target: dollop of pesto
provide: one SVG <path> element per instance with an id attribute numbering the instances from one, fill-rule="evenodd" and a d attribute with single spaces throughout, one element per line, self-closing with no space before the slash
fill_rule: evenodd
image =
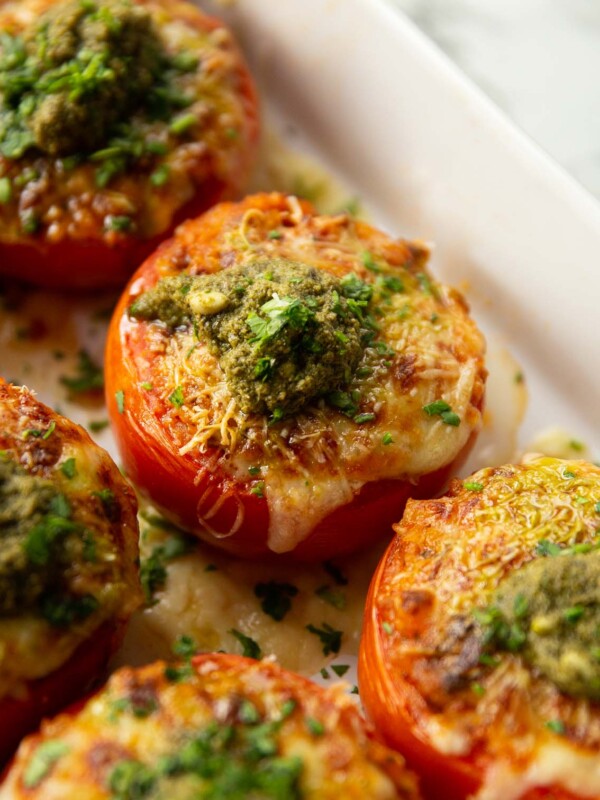
<path id="1" fill-rule="evenodd" d="M 479 613 L 487 648 L 519 652 L 526 661 L 538 670 L 566 694 L 600 700 L 600 552 L 574 553 L 567 550 L 557 556 L 537 558 L 509 576 L 499 587 L 493 605 Z"/>
<path id="2" fill-rule="evenodd" d="M 65 156 L 90 152 L 105 144 L 117 124 L 126 120 L 147 98 L 147 94 L 165 69 L 166 58 L 161 40 L 147 11 L 125 0 L 70 0 L 51 7 L 23 37 L 5 35 L 0 44 L 0 149 L 7 158 L 18 158 L 31 148 L 52 156 Z"/>
<path id="3" fill-rule="evenodd" d="M 52 624 L 59 627 L 84 618 L 94 611 L 99 603 L 90 595 L 73 596 L 66 585 L 65 574 L 76 559 L 81 558 L 82 528 L 73 520 L 71 506 L 66 496 L 57 491 L 51 482 L 30 474 L 12 459 L 1 459 L 0 464 L 0 617 L 10 617 L 29 611 L 37 612 Z"/>
<path id="4" fill-rule="evenodd" d="M 276 419 L 296 412 L 315 398 L 335 391 L 348 383 L 370 339 L 362 334 L 361 319 L 371 296 L 371 288 L 357 279 L 339 279 L 314 267 L 283 259 L 225 269 L 213 274 L 164 278 L 152 289 L 139 297 L 130 309 L 130 315 L 138 319 L 161 320 L 171 328 L 192 324 L 218 359 L 230 390 L 243 411 L 272 415 Z"/>

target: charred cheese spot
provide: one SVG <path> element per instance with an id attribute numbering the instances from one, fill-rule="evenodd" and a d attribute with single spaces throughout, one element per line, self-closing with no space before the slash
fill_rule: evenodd
<path id="1" fill-rule="evenodd" d="M 600 543 L 600 468 L 586 462 L 537 457 L 521 464 L 481 470 L 463 482 L 455 481 L 448 496 L 434 501 L 409 502 L 402 522 L 396 527 L 398 535 L 377 571 L 375 594 L 363 646 L 363 665 L 371 646 L 380 648 L 382 669 L 396 688 L 405 680 L 416 689 L 407 711 L 415 731 L 437 752 L 460 757 L 482 784 L 481 798 L 519 798 L 534 786 L 559 786 L 579 797 L 598 797 L 600 780 L 581 766 L 597 756 L 600 743 L 600 714 L 591 699 L 597 697 L 600 632 L 596 618 L 599 595 L 596 568 Z M 369 689 L 369 671 L 363 667 L 360 688 L 369 712 L 378 715 L 377 702 Z M 412 603 L 407 606 L 406 594 L 430 597 L 415 623 Z"/>
<path id="2" fill-rule="evenodd" d="M 0 794 L 0 798 L 43 797 L 47 800 L 81 797 L 110 798 L 207 797 L 216 798 L 288 798 L 292 800 L 328 800 L 342 796 L 349 800 L 367 797 L 377 800 L 416 800 L 419 796 L 413 776 L 405 768 L 402 758 L 377 743 L 352 702 L 336 690 L 325 690 L 272 664 L 254 662 L 234 656 L 211 654 L 196 657 L 176 673 L 161 662 L 137 670 L 125 669 L 115 673 L 105 688 L 75 715 L 64 715 L 44 725 L 42 733 L 25 741 Z"/>
<path id="3" fill-rule="evenodd" d="M 88 642 L 101 627 L 108 623 L 117 629 L 126 621 L 140 600 L 136 565 L 137 553 L 136 499 L 105 452 L 93 444 L 83 430 L 39 403 L 26 388 L 15 388 L 0 381 L 0 533 L 2 548 L 0 555 L 0 707 L 4 699 L 27 697 L 28 682 L 48 675 L 59 669 L 83 642 Z M 81 675 L 81 689 L 91 676 Z"/>
<path id="4" fill-rule="evenodd" d="M 430 279 L 426 266 L 428 251 L 420 244 L 394 240 L 347 215 L 321 216 L 295 198 L 275 194 L 252 196 L 239 205 L 224 206 L 180 228 L 172 244 L 141 269 L 126 295 L 127 307 L 139 308 L 160 279 L 192 283 L 197 276 L 214 276 L 231 269 L 242 276 L 270 263 L 302 264 L 305 269 L 319 269 L 336 279 L 360 326 L 362 353 L 347 358 L 345 374 L 336 374 L 337 385 L 312 392 L 292 415 L 285 414 L 285 402 L 263 414 L 248 410 L 232 390 L 216 355 L 192 315 L 176 317 L 169 304 L 165 312 L 175 324 L 124 317 L 119 334 L 138 383 L 153 383 L 144 403 L 178 455 L 198 465 L 199 476 L 208 458 L 212 471 L 247 492 L 262 492 L 269 507 L 268 547 L 275 552 L 293 551 L 327 515 L 351 502 L 367 483 L 391 479 L 416 484 L 421 477 L 450 465 L 480 426 L 484 387 L 483 340 L 458 293 Z M 222 541 L 244 525 L 245 507 L 209 489 L 199 494 L 198 523 Z M 248 480 L 248 469 L 260 464 L 261 476 L 254 484 Z M 351 333 L 343 331 L 337 346 L 342 352 Z M 367 288 L 367 301 L 352 292 Z M 214 520 L 227 517 L 220 528 Z"/>

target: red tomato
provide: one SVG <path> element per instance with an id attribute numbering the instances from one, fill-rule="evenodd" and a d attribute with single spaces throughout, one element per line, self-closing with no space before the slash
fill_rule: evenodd
<path id="1" fill-rule="evenodd" d="M 448 496 L 428 501 L 410 501 L 394 538 L 375 572 L 367 599 L 358 665 L 360 696 L 367 714 L 386 743 L 401 752 L 419 776 L 427 799 L 464 800 L 481 796 L 497 798 L 493 785 L 509 770 L 510 797 L 521 800 L 582 800 L 578 794 L 568 780 L 597 755 L 597 705 L 588 699 L 566 694 L 515 651 L 488 650 L 474 620 L 473 609 L 493 607 L 496 588 L 514 571 L 540 556 L 536 545 L 545 537 L 560 549 L 573 544 L 572 531 L 577 529 L 577 541 L 593 548 L 597 529 L 596 497 L 600 497 L 600 469 L 584 462 L 539 458 L 522 465 L 483 469 L 463 482 L 453 481 Z M 551 770 L 554 761 L 562 765 L 563 786 Z M 557 730 L 548 723 L 557 720 Z"/>
<path id="2" fill-rule="evenodd" d="M 133 300 L 157 284 L 161 277 L 199 274 L 228 268 L 244 255 L 235 240 L 244 225 L 259 258 L 294 258 L 295 248 L 305 247 L 310 264 L 341 276 L 352 271 L 367 282 L 375 280 L 360 259 L 366 249 L 381 253 L 394 277 L 400 275 L 415 303 L 422 300 L 414 272 L 422 270 L 426 253 L 416 245 L 391 239 L 367 225 L 343 215 L 330 218 L 317 215 L 311 205 L 277 194 L 253 196 L 238 204 L 222 204 L 196 220 L 181 226 L 173 240 L 162 245 L 132 278 L 117 307 L 108 334 L 105 369 L 108 409 L 125 468 L 134 483 L 169 517 L 184 528 L 230 552 L 251 558 L 269 554 L 270 491 L 280 499 L 288 490 L 271 487 L 266 476 L 264 496 L 255 481 L 226 466 L 227 446 L 211 443 L 181 452 L 181 444 L 198 430 L 190 417 L 184 417 L 186 388 L 169 382 L 174 363 L 185 379 L 185 359 L 161 355 L 186 332 L 166 332 L 164 324 L 130 318 L 128 310 Z M 336 411 L 325 409 L 329 419 L 318 436 L 336 441 L 341 453 L 335 466 L 358 483 L 351 498 L 321 516 L 300 542 L 278 551 L 293 550 L 295 559 L 316 560 L 349 553 L 388 533 L 408 497 L 435 494 L 469 449 L 478 425 L 483 399 L 482 342 L 460 304 L 449 300 L 447 307 L 440 303 L 439 313 L 453 314 L 453 330 L 463 332 L 465 359 L 475 363 L 473 390 L 468 397 L 459 444 L 423 473 L 406 476 L 406 462 L 392 445 L 386 449 L 386 442 L 395 440 L 410 451 L 409 438 L 422 423 L 429 425 L 417 392 L 411 413 L 393 411 L 397 397 L 406 398 L 406 389 L 419 382 L 401 353 L 387 380 L 380 421 L 373 413 L 368 431 Z M 277 427 L 265 426 L 265 416 L 256 415 L 247 423 L 267 429 L 262 437 L 285 437 L 300 415 Z M 263 452 L 254 459 L 285 477 L 295 466 L 285 456 L 268 458 Z M 368 442 L 354 462 L 347 461 L 342 449 L 355 438 Z M 329 468 L 313 461 L 308 469 L 315 486 L 330 476 Z M 199 349 L 198 370 L 213 369 L 210 355 Z M 291 509 L 301 515 L 310 514 L 312 501 L 309 497 L 305 506 Z M 318 236 L 325 236 L 329 250 L 325 256 Z M 280 523 L 283 528 L 292 524 L 292 513 Z M 425 326 L 433 313 L 427 305 Z M 281 226 L 281 235 L 268 235 Z M 448 441 L 448 430 L 443 430 L 444 441 Z"/>
<path id="3" fill-rule="evenodd" d="M 135 268 L 185 219 L 197 215 L 219 201 L 236 197 L 243 189 L 255 161 L 259 135 L 258 102 L 253 81 L 241 53 L 220 20 L 205 15 L 191 3 L 160 0 L 135 0 L 163 25 L 170 18 L 189 27 L 191 41 L 199 33 L 194 52 L 202 60 L 221 59 L 216 86 L 212 71 L 200 69 L 210 87 L 207 95 L 202 83 L 197 92 L 204 109 L 191 108 L 190 113 L 203 115 L 197 133 L 175 142 L 166 135 L 169 119 L 158 133 L 153 129 L 152 136 L 163 136 L 169 148 L 165 155 L 156 155 L 151 163 L 134 163 L 111 179 L 107 186 L 99 186 L 94 175 L 99 162 L 84 159 L 74 169 L 65 169 L 58 158 L 32 150 L 16 160 L 0 155 L 0 170 L 11 185 L 10 199 L 0 205 L 0 273 L 47 288 L 84 290 L 123 286 Z M 56 5 L 60 0 L 23 0 L 18 16 L 10 6 L 0 9 L 0 29 L 15 33 L 38 20 L 40 14 Z M 26 234 L 20 224 L 24 210 L 36 216 L 38 231 Z M 111 218 L 130 219 L 129 229 L 111 228 Z M 158 186 L 153 181 L 153 171 L 163 168 L 168 178 Z M 213 43 L 209 35 L 217 31 L 224 41 Z M 205 108 L 207 96 L 212 97 L 216 108 Z M 167 48 L 174 47 L 167 38 Z M 164 36 L 170 36 L 165 25 Z"/>

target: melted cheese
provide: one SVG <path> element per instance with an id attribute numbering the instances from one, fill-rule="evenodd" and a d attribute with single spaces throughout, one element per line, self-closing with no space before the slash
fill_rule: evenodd
<path id="1" fill-rule="evenodd" d="M 557 740 L 541 743 L 534 757 L 527 765 L 523 772 L 515 772 L 510 762 L 502 761 L 495 765 L 486 775 L 483 785 L 472 800 L 518 800 L 530 789 L 541 787 L 561 787 L 578 797 L 594 799 L 600 797 L 600 762 L 597 752 L 578 750 Z"/>

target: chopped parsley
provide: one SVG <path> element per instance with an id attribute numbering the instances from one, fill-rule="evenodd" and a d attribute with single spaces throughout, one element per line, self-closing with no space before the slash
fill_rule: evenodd
<path id="1" fill-rule="evenodd" d="M 461 421 L 459 416 L 452 410 L 450 405 L 445 400 L 438 400 L 422 407 L 422 410 L 429 416 L 439 416 L 444 423 L 451 426 L 458 427 Z"/>
<path id="2" fill-rule="evenodd" d="M 347 673 L 349 669 L 349 665 L 343 664 L 331 664 L 331 670 L 339 677 L 343 677 Z"/>
<path id="3" fill-rule="evenodd" d="M 181 385 L 178 385 L 174 390 L 169 396 L 169 401 L 178 409 L 182 407 L 185 401 L 185 399 Z"/>
<path id="4" fill-rule="evenodd" d="M 60 383 L 67 388 L 70 394 L 78 394 L 101 391 L 104 386 L 104 377 L 102 367 L 96 363 L 85 349 L 79 351 L 77 364 L 75 374 L 71 376 L 60 376 Z"/>
<path id="5" fill-rule="evenodd" d="M 62 474 L 69 479 L 74 478 L 77 473 L 76 462 L 75 457 L 70 457 L 63 462 L 60 467 Z"/>
<path id="6" fill-rule="evenodd" d="M 315 594 L 321 599 L 329 604 L 339 610 L 344 610 L 346 606 L 346 596 L 344 592 L 338 589 L 334 589 L 328 585 L 324 585 L 319 587 L 315 590 Z"/>
<path id="7" fill-rule="evenodd" d="M 297 587 L 289 583 L 281 583 L 274 581 L 257 583 L 254 588 L 254 593 L 257 598 L 261 600 L 261 607 L 264 613 L 270 616 L 277 621 L 281 621 L 291 609 L 292 603 L 292 598 L 298 594 Z"/>
<path id="8" fill-rule="evenodd" d="M 344 586 L 348 585 L 348 580 L 342 572 L 340 568 L 331 561 L 325 561 L 322 566 L 326 573 L 333 579 L 336 584 L 340 586 Z"/>
<path id="9" fill-rule="evenodd" d="M 242 646 L 243 650 L 242 655 L 257 660 L 262 659 L 262 650 L 256 641 L 242 632 L 236 629 L 231 629 L 227 632 L 234 637 Z"/>
<path id="10" fill-rule="evenodd" d="M 117 406 L 118 413 L 123 415 L 125 407 L 125 394 L 123 390 L 117 390 L 115 393 L 115 398 Z"/>
<path id="11" fill-rule="evenodd" d="M 323 621 L 321 629 L 311 624 L 305 626 L 307 630 L 319 638 L 322 644 L 322 649 L 325 656 L 331 653 L 338 654 L 341 647 L 343 632 L 335 629 L 327 623 Z"/>
<path id="12" fill-rule="evenodd" d="M 563 735 L 565 732 L 565 726 L 563 722 L 559 719 L 553 719 L 555 720 L 550 720 L 545 723 L 545 727 L 552 732 L 558 735 Z"/>
<path id="13" fill-rule="evenodd" d="M 164 587 L 167 579 L 167 566 L 169 562 L 189 552 L 192 546 L 190 540 L 183 534 L 175 533 L 163 542 L 155 546 L 147 558 L 142 558 L 140 568 L 140 578 L 147 605 L 151 605 L 155 602 L 155 593 Z"/>
<path id="14" fill-rule="evenodd" d="M 48 774 L 56 762 L 70 751 L 70 747 L 67 743 L 57 739 L 51 739 L 42 743 L 34 750 L 25 767 L 23 775 L 23 784 L 28 789 L 32 789 L 39 785 Z"/>

